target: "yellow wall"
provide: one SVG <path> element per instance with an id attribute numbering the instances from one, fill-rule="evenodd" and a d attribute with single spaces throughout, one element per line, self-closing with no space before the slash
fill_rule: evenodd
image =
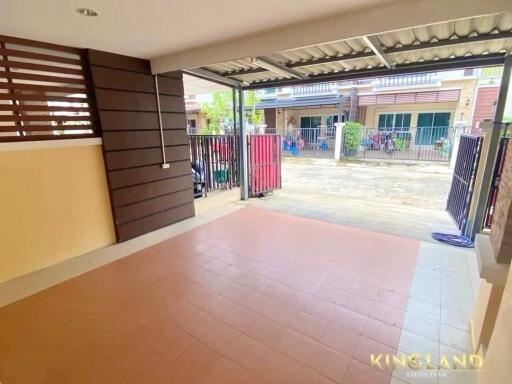
<path id="1" fill-rule="evenodd" d="M 0 283 L 115 242 L 115 238 L 101 149 L 101 145 L 94 145 L 37 149 L 5 150 L 10 144 L 0 144 Z"/>
<path id="2" fill-rule="evenodd" d="M 485 357 L 483 370 L 480 373 L 480 384 L 486 384 L 509 383 L 512 376 L 512 366 L 510 363 L 512 360 L 511 352 L 512 354 L 512 268 L 510 268 L 508 277 L 501 302 L 498 314 L 494 328 Z"/>

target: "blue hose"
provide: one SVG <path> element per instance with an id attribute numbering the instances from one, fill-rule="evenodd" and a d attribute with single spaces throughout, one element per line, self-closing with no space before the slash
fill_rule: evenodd
<path id="1" fill-rule="evenodd" d="M 444 233 L 434 232 L 432 234 L 432 238 L 443 243 L 455 246 L 469 248 L 474 248 L 474 243 L 469 237 Z"/>

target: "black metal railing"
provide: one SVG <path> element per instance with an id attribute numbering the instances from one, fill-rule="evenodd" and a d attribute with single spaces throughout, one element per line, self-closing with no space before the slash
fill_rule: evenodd
<path id="1" fill-rule="evenodd" d="M 238 172 L 239 138 L 235 135 L 189 135 L 190 151 L 193 182 L 195 196 L 206 196 L 209 191 L 217 190 L 230 189 L 239 185 Z"/>
<path id="2" fill-rule="evenodd" d="M 432 73 L 420 73 L 416 74 L 410 74 L 394 76 L 390 76 L 378 78 L 377 83 L 377 87 L 392 87 L 409 86 L 426 84 L 430 84 L 435 82 L 435 78 Z"/>
<path id="3" fill-rule="evenodd" d="M 325 93 L 330 93 L 332 90 L 335 83 L 320 83 L 318 84 L 305 85 L 295 86 L 293 88 L 293 94 L 296 95 L 314 94 Z"/>
<path id="4" fill-rule="evenodd" d="M 509 137 L 502 137 L 500 143 L 498 151 L 496 164 L 494 170 L 492 182 L 485 215 L 484 224 L 484 228 L 491 228 L 492 224 L 493 215 L 498 195 L 501 176 L 504 168 L 505 161 L 507 150 L 509 143 Z"/>
<path id="5" fill-rule="evenodd" d="M 460 141 L 451 188 L 448 197 L 446 209 L 460 230 L 464 232 L 467 222 L 470 207 L 473 195 L 474 184 L 478 167 L 483 137 L 479 136 L 466 135 L 462 135 Z"/>
<path id="6" fill-rule="evenodd" d="M 349 157 L 375 159 L 404 160 L 427 161 L 439 161 L 446 162 L 450 161 L 453 148 L 455 133 L 457 129 L 464 130 L 464 127 L 421 127 L 399 128 L 370 128 L 366 127 L 354 128 L 345 127 L 343 131 L 343 155 Z"/>

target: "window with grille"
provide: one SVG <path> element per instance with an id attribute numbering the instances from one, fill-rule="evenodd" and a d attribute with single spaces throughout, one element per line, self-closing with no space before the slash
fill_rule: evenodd
<path id="1" fill-rule="evenodd" d="M 0 142 L 91 137 L 97 135 L 89 95 L 88 76 L 83 53 L 80 49 L 0 35 Z"/>
<path id="2" fill-rule="evenodd" d="M 378 129 L 381 131 L 408 131 L 410 127 L 411 119 L 411 113 L 380 113 L 378 121 Z"/>

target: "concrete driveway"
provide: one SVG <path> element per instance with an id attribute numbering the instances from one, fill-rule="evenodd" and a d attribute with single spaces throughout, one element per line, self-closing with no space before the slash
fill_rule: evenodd
<path id="1" fill-rule="evenodd" d="M 451 183 L 452 173 L 447 165 L 439 163 L 396 163 L 376 161 L 337 161 L 325 159 L 284 158 L 282 166 L 282 189 L 260 199 L 252 199 L 250 203 L 270 209 L 347 225 L 429 241 L 431 232 L 438 231 L 458 233 L 457 229 L 444 209 Z"/>

